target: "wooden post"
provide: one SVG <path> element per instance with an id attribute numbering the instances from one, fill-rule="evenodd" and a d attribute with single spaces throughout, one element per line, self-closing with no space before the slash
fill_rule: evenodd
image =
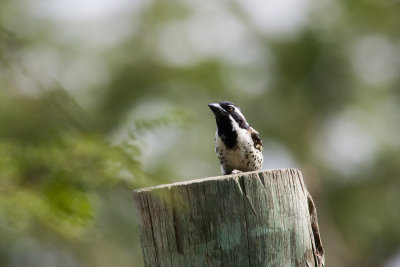
<path id="1" fill-rule="evenodd" d="M 145 266 L 178 266 L 182 267 L 191 266 L 195 267 L 204 266 L 324 266 L 324 254 L 319 233 L 315 206 L 306 188 L 300 171 L 295 169 L 283 169 L 245 173 L 207 178 L 135 190 L 133 194 L 141 236 L 143 254 Z"/>

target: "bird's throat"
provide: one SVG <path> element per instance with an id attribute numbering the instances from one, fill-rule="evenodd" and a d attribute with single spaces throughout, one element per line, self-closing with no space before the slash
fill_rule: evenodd
<path id="1" fill-rule="evenodd" d="M 232 124 L 232 123 L 228 117 L 228 119 L 224 118 L 218 118 L 216 119 L 218 130 L 218 135 L 226 146 L 227 148 L 231 149 L 235 148 L 235 147 L 237 143 L 237 139 L 238 135 Z"/>

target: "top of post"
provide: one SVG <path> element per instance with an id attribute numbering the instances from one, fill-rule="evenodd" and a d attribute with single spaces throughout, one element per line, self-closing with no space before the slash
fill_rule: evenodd
<path id="1" fill-rule="evenodd" d="M 147 192 L 162 189 L 188 185 L 191 184 L 208 182 L 212 181 L 229 179 L 243 177 L 254 177 L 254 175 L 265 174 L 273 175 L 280 174 L 296 174 L 302 177 L 301 171 L 295 168 L 287 168 L 285 169 L 279 169 L 265 170 L 246 172 L 235 174 L 208 177 L 178 182 L 168 184 L 164 184 L 160 185 L 137 189 L 133 191 L 134 194 L 143 192 Z"/>

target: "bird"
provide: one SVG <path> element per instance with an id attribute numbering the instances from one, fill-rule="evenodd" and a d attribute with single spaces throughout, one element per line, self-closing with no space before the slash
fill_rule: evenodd
<path id="1" fill-rule="evenodd" d="M 240 107 L 228 101 L 224 101 L 219 103 L 213 103 L 207 104 L 215 116 L 217 127 L 215 135 L 215 152 L 219 160 L 222 175 L 235 174 L 243 172 L 260 170 L 263 162 L 262 145 L 262 141 L 257 131 L 251 127 L 250 127 L 243 114 Z"/>

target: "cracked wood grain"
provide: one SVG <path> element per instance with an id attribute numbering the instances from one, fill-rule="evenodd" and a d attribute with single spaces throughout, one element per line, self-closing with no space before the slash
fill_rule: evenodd
<path id="1" fill-rule="evenodd" d="M 284 169 L 243 173 L 202 179 L 135 190 L 133 195 L 140 232 L 145 266 L 194 266 L 324 266 L 324 253 L 319 232 L 316 209 L 311 197 L 306 188 L 300 171 L 293 169 Z"/>

